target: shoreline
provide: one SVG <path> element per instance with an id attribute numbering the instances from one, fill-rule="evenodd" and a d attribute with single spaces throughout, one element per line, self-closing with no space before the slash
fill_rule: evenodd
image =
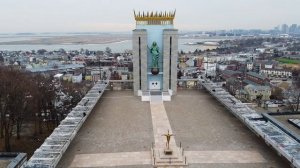
<path id="1" fill-rule="evenodd" d="M 0 41 L 0 45 L 76 45 L 103 44 L 122 43 L 131 40 L 131 36 L 127 35 L 76 35 L 74 36 L 27 36 L 28 39 L 13 39 L 6 41 Z M 189 40 L 194 43 L 195 42 L 203 42 L 200 40 L 205 40 L 215 42 L 222 40 L 230 40 L 235 38 L 231 38 L 225 37 L 226 38 L 218 37 L 192 37 L 194 38 L 179 37 L 179 39 L 185 40 Z"/>
<path id="2" fill-rule="evenodd" d="M 80 44 L 78 45 L 89 44 L 108 44 L 112 43 L 121 42 L 128 40 L 130 40 L 130 37 L 126 35 L 97 35 L 93 36 L 87 35 L 81 35 L 79 36 L 57 36 L 53 37 L 49 36 L 47 37 L 37 37 L 31 36 L 33 37 L 28 37 L 29 39 L 24 40 L 20 39 L 16 39 L 13 41 L 4 41 L 0 42 L 0 45 L 73 45 Z"/>
<path id="3" fill-rule="evenodd" d="M 0 42 L 0 46 L 3 45 L 50 45 L 48 46 L 55 45 L 91 45 L 104 44 L 121 43 L 126 42 L 131 40 L 127 39 L 123 40 L 114 40 L 102 42 L 96 42 L 92 43 L 86 42 L 75 42 L 67 43 L 69 42 L 53 43 L 40 43 L 26 42 L 25 44 L 25 41 L 20 42 L 20 41 L 4 42 Z"/>

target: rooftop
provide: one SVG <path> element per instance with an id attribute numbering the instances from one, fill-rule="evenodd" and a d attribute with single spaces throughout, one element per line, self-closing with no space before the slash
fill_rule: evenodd
<path id="1" fill-rule="evenodd" d="M 270 90 L 271 89 L 270 86 L 265 86 L 257 85 L 249 84 L 245 87 L 247 88 L 251 88 L 252 90 L 263 91 Z"/>
<path id="2" fill-rule="evenodd" d="M 257 86 L 258 84 L 254 82 L 247 79 L 244 79 L 243 81 L 247 86 L 248 84 Z"/>
<path id="3" fill-rule="evenodd" d="M 56 66 L 58 67 L 50 66 L 46 66 L 36 67 L 29 69 L 27 69 L 31 72 L 41 72 L 52 71 L 59 70 L 74 69 L 83 68 L 84 66 L 85 65 L 77 64 L 63 64 L 61 65 Z"/>
<path id="4" fill-rule="evenodd" d="M 300 119 L 300 114 L 287 114 L 285 115 L 272 115 L 274 118 L 285 126 L 290 130 L 295 133 L 299 136 L 300 136 L 300 129 L 295 126 L 289 122 L 288 123 L 288 119 Z"/>
<path id="5" fill-rule="evenodd" d="M 247 72 L 247 74 L 255 77 L 263 80 L 266 79 L 267 79 L 267 77 L 263 75 L 253 72 Z"/>
<path id="6" fill-rule="evenodd" d="M 225 71 L 222 71 L 222 75 L 223 74 L 231 76 L 236 74 L 240 74 L 243 72 L 239 71 L 227 70 L 223 70 Z"/>
<path id="7" fill-rule="evenodd" d="M 208 157 L 210 159 L 197 163 L 191 163 L 188 167 L 207 167 L 212 168 L 221 166 L 225 168 L 239 167 L 243 168 L 277 167 L 290 167 L 285 160 L 281 158 L 234 116 L 204 90 L 180 90 L 177 95 L 173 97 L 171 102 L 164 102 L 165 110 L 176 140 L 177 146 L 182 143 L 187 155 L 196 151 L 204 157 L 212 154 L 217 156 L 216 158 Z M 142 159 L 150 150 L 151 144 L 154 140 L 150 106 L 148 102 L 141 102 L 139 97 L 133 96 L 132 91 L 106 91 L 72 142 L 59 163 L 57 167 L 65 167 L 74 166 L 74 162 L 78 159 L 84 163 L 88 164 L 92 162 L 98 167 L 106 167 L 109 162 L 90 160 L 97 156 L 97 160 L 101 160 L 101 157 L 108 157 L 109 160 L 113 160 L 117 153 L 122 153 L 125 155 L 129 153 L 139 154 Z M 130 165 L 129 161 L 124 161 L 122 168 L 131 168 L 135 167 L 144 168 L 153 167 L 149 164 L 137 165 Z M 251 156 L 250 160 L 238 163 L 239 159 L 243 160 L 242 154 Z M 111 161 L 109 166 L 120 166 L 120 163 Z M 232 156 L 237 160 L 227 160 Z M 224 163 L 220 159 L 226 160 L 226 164 L 221 164 Z M 222 156 L 225 152 L 227 156 Z"/>

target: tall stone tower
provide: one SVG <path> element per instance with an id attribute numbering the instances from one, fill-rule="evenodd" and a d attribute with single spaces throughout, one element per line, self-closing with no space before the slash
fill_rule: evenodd
<path id="1" fill-rule="evenodd" d="M 144 92 L 167 92 L 171 94 L 171 95 L 175 95 L 177 90 L 177 69 L 178 47 L 178 30 L 174 29 L 173 22 L 175 16 L 175 12 L 163 12 L 157 13 L 150 12 L 144 13 L 145 12 L 134 13 L 136 24 L 136 29 L 133 30 L 133 35 L 132 39 L 133 45 L 133 65 L 134 87 L 134 95 L 140 95 Z"/>

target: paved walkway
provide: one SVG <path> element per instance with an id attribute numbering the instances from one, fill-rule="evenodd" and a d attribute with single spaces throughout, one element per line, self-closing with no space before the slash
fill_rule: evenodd
<path id="1" fill-rule="evenodd" d="M 155 147 L 158 148 L 162 148 L 162 149 L 166 147 L 166 140 L 165 136 L 162 135 L 167 133 L 169 129 L 169 133 L 172 134 L 172 130 L 170 124 L 166 111 L 164 107 L 163 101 L 158 98 L 158 96 L 151 96 L 150 106 L 152 119 L 153 129 L 155 143 Z M 176 147 L 176 145 L 174 137 L 171 137 L 170 144 L 170 148 L 172 148 Z"/>
<path id="2" fill-rule="evenodd" d="M 113 153 L 109 153 L 89 154 L 82 154 L 76 155 L 71 165 L 71 167 L 101 167 L 103 166 L 108 167 L 119 166 L 140 165 L 150 165 L 151 163 L 151 154 L 148 150 L 144 152 L 133 152 Z"/>
<path id="3" fill-rule="evenodd" d="M 148 151 L 144 151 L 142 152 L 134 152 L 112 153 L 86 154 L 80 154 L 76 155 L 70 167 L 109 167 L 119 166 L 142 165 L 152 165 L 151 157 L 151 153 Z M 262 163 L 266 162 L 264 158 L 256 151 L 186 151 L 185 154 L 188 159 L 188 163 L 194 164 L 209 163 Z"/>
<path id="4" fill-rule="evenodd" d="M 185 154 L 188 160 L 188 163 L 194 163 L 192 164 L 199 163 L 263 163 L 267 161 L 257 152 L 255 151 L 186 151 Z"/>

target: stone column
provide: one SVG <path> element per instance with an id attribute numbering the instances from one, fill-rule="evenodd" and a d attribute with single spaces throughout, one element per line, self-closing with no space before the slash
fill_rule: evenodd
<path id="1" fill-rule="evenodd" d="M 165 29 L 163 32 L 163 91 L 168 91 L 169 89 L 172 90 L 174 95 L 176 94 L 177 90 L 177 69 L 178 49 L 178 30 L 176 29 Z M 170 75 L 170 71 L 171 69 L 171 73 Z"/>
<path id="2" fill-rule="evenodd" d="M 134 90 L 134 94 L 137 95 L 138 95 L 138 90 L 146 91 L 147 89 L 147 31 L 144 29 L 137 29 L 133 30 L 132 42 L 133 50 L 133 77 L 134 85 L 133 83 Z"/>

